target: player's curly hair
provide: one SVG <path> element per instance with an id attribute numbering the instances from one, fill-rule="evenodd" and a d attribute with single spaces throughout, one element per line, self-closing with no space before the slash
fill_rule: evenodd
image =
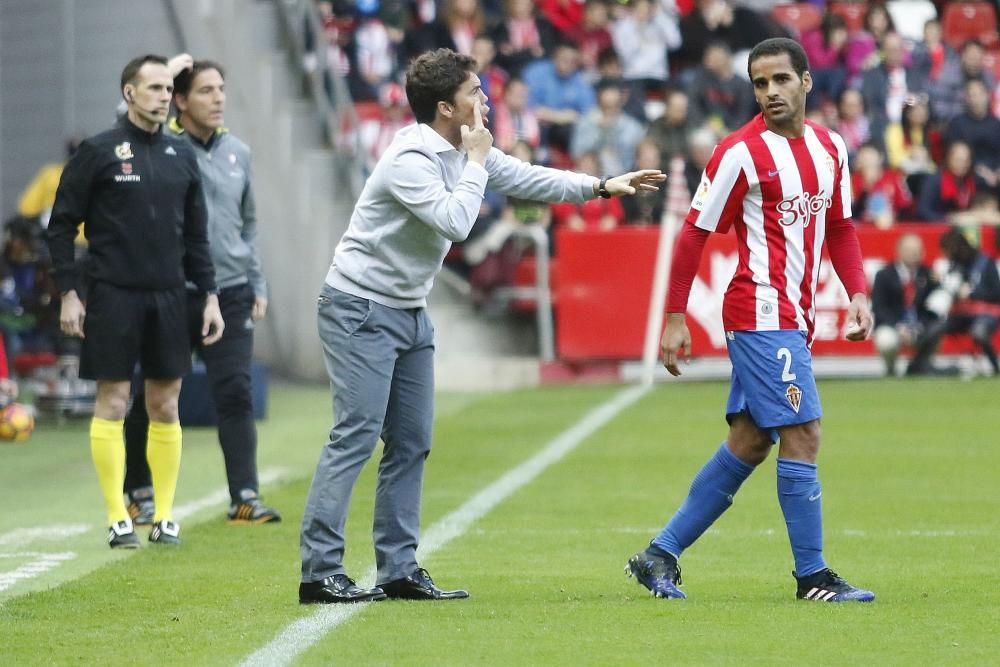
<path id="1" fill-rule="evenodd" d="M 471 57 L 459 54 L 449 49 L 442 48 L 425 53 L 414 59 L 407 70 L 406 79 L 406 95 L 416 120 L 421 123 L 430 123 L 434 120 L 438 101 L 444 101 L 454 104 L 456 93 L 460 87 L 477 68 L 477 61 Z"/>
<path id="2" fill-rule="evenodd" d="M 750 68 L 755 61 L 762 57 L 787 54 L 794 70 L 801 79 L 804 73 L 810 69 L 806 54 L 800 44 L 792 39 L 779 37 L 767 39 L 757 44 L 751 51 L 748 58 L 747 71 L 751 78 Z"/>

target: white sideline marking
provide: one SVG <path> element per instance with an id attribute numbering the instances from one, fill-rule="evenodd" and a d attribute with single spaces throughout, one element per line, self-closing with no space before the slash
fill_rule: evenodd
<path id="1" fill-rule="evenodd" d="M 61 563 L 76 558 L 75 552 L 48 553 L 40 552 L 0 553 L 0 558 L 32 558 L 31 562 L 25 564 L 10 572 L 0 572 L 0 592 L 4 591 L 20 581 L 34 578 L 56 567 Z M 80 535 L 96 529 L 93 524 L 55 524 L 51 525 L 16 529 L 0 536 L 0 546 L 24 546 L 36 540 L 58 541 Z M 199 499 L 176 507 L 173 515 L 178 521 L 188 517 L 204 509 L 226 503 L 230 500 L 228 488 L 223 487 Z M 261 485 L 268 484 L 287 476 L 288 468 L 274 467 L 261 472 L 258 479 Z"/>
<path id="2" fill-rule="evenodd" d="M 52 540 L 59 540 L 83 534 L 90 530 L 92 526 L 85 524 L 56 524 L 45 526 L 26 528 L 19 528 L 4 534 L 0 536 L 0 546 L 23 545 L 29 544 L 37 539 Z"/>
<path id="3" fill-rule="evenodd" d="M 10 572 L 0 572 L 0 593 L 22 580 L 34 578 L 58 566 L 63 562 L 76 558 L 76 552 L 45 553 L 35 552 L 25 552 L 21 553 L 12 553 L 0 554 L 0 558 L 25 557 L 34 559 Z"/>
<path id="4" fill-rule="evenodd" d="M 587 438 L 648 392 L 652 388 L 639 386 L 621 391 L 611 399 L 588 413 L 576 424 L 558 436 L 532 457 L 515 467 L 471 498 L 456 510 L 439 520 L 424 533 L 419 549 L 421 558 L 426 558 L 456 538 L 467 532 L 470 526 L 507 498 L 532 481 L 547 468 L 560 460 Z M 318 605 L 315 612 L 289 625 L 270 642 L 252 654 L 242 663 L 242 667 L 287 665 L 336 626 L 341 625 L 373 603 L 344 605 Z M 375 578 L 375 568 L 370 568 L 361 581 L 370 582 Z"/>

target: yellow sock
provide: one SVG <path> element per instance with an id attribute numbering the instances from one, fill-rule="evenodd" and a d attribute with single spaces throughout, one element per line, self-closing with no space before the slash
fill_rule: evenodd
<path id="1" fill-rule="evenodd" d="M 153 482 L 155 502 L 154 523 L 165 519 L 171 520 L 174 499 L 179 472 L 182 446 L 182 431 L 179 423 L 166 423 L 150 421 L 148 433 L 147 458 Z"/>
<path id="2" fill-rule="evenodd" d="M 90 435 L 91 453 L 101 489 L 107 507 L 109 524 L 113 524 L 129 518 L 123 498 L 123 488 L 125 473 L 125 449 L 123 431 L 123 420 L 107 420 L 95 417 L 91 420 Z"/>

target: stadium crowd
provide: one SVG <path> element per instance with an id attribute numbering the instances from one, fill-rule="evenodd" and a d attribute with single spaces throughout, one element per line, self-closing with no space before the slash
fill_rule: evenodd
<path id="1" fill-rule="evenodd" d="M 996 4 L 922 0 L 849 2 L 758 0 L 417 0 L 318 0 L 317 7 L 327 35 L 329 63 L 347 79 L 359 118 L 359 139 L 367 163 L 372 166 L 399 128 L 411 122 L 400 77 L 413 57 L 432 48 L 447 47 L 476 58 L 483 87 L 490 99 L 489 126 L 500 149 L 535 163 L 599 174 L 653 166 L 682 176 L 689 197 L 696 189 L 716 142 L 758 113 L 745 67 L 749 47 L 768 36 L 790 36 L 801 42 L 810 60 L 815 87 L 809 98 L 809 118 L 840 133 L 848 144 L 852 173 L 854 221 L 881 231 L 902 222 L 952 223 L 969 229 L 1000 224 L 1000 86 L 1000 41 L 996 40 Z M 528 223 L 547 226 L 555 255 L 555 228 L 610 230 L 622 225 L 659 223 L 667 202 L 667 193 L 616 200 L 542 206 L 488 194 L 473 233 L 448 263 L 469 277 L 475 294 L 488 297 L 491 289 L 511 281 L 524 248 L 515 231 Z"/>
<path id="2" fill-rule="evenodd" d="M 1000 225 L 1000 44 L 996 30 L 997 2 L 900 1 L 654 0 L 317 0 L 316 8 L 328 40 L 321 57 L 345 77 L 357 112 L 359 145 L 370 169 L 399 129 L 413 121 L 403 89 L 402 73 L 415 55 L 445 46 L 477 58 L 482 85 L 490 100 L 488 124 L 498 148 L 527 161 L 599 175 L 655 167 L 682 177 L 689 199 L 718 140 L 753 117 L 757 111 L 745 67 L 748 47 L 770 36 L 791 36 L 801 42 L 809 58 L 814 81 L 808 117 L 842 134 L 851 152 L 854 221 L 859 225 L 886 230 L 901 222 L 947 222 L 972 231 L 982 225 Z M 526 225 L 546 226 L 556 255 L 554 229 L 611 230 L 623 225 L 657 224 L 663 217 L 668 191 L 653 195 L 552 206 L 513 200 L 488 192 L 471 236 L 448 256 L 449 266 L 469 278 L 475 296 L 487 302 L 496 287 L 509 284 L 529 246 L 516 231 Z M 62 165 L 45 165 L 24 192 L 17 214 L 5 224 L 0 301 L 0 326 L 11 363 L 23 376 L 61 353 L 55 313 L 57 300 L 40 234 L 44 228 Z M 950 20 L 956 7 L 976 10 L 964 20 Z M 1000 248 L 981 248 L 995 258 Z"/>

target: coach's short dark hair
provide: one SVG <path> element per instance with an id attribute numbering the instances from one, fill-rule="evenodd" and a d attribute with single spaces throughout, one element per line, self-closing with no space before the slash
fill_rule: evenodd
<path id="1" fill-rule="evenodd" d="M 154 63 L 166 66 L 168 62 L 166 58 L 162 56 L 151 54 L 147 54 L 135 58 L 128 62 L 121 74 L 120 87 L 120 91 L 126 84 L 130 83 L 134 84 L 139 71 L 146 63 Z"/>
<path id="2" fill-rule="evenodd" d="M 434 120 L 438 102 L 445 101 L 454 104 L 456 93 L 461 86 L 478 67 L 475 58 L 459 54 L 449 49 L 441 48 L 421 55 L 412 61 L 406 75 L 406 95 L 416 120 L 421 123 L 429 123 Z"/>
<path id="3" fill-rule="evenodd" d="M 800 78 L 810 69 L 807 57 L 801 46 L 792 39 L 779 37 L 765 40 L 759 43 L 751 50 L 748 60 L 748 74 L 752 77 L 750 72 L 753 62 L 762 57 L 787 54 L 793 68 Z"/>
<path id="4" fill-rule="evenodd" d="M 198 74 L 204 71 L 213 69 L 217 71 L 224 81 L 225 79 L 225 72 L 222 66 L 216 62 L 209 60 L 196 60 L 190 69 L 184 69 L 174 77 L 174 94 L 187 96 L 190 92 L 194 81 Z"/>

